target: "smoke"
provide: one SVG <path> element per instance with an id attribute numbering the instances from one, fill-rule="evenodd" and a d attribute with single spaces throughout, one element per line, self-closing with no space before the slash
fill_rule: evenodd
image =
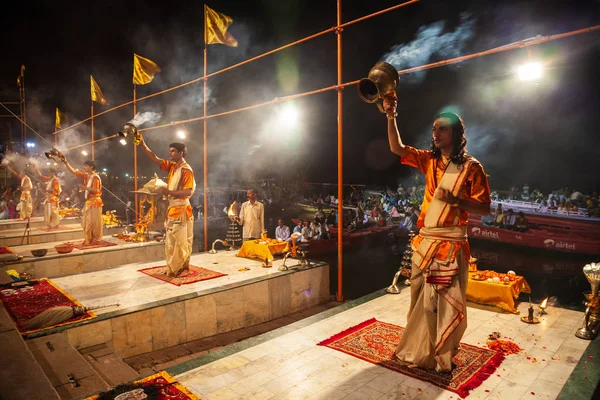
<path id="1" fill-rule="evenodd" d="M 155 112 L 149 111 L 137 113 L 134 118 L 128 122 L 132 124 L 138 128 L 146 123 L 153 124 L 157 123 L 161 119 L 162 113 Z"/>
<path id="2" fill-rule="evenodd" d="M 469 14 L 463 12 L 460 16 L 460 23 L 453 32 L 444 33 L 444 29 L 446 25 L 446 21 L 439 21 L 432 24 L 420 27 L 416 34 L 416 39 L 407 44 L 394 45 L 391 50 L 382 57 L 382 60 L 391 64 L 399 70 L 419 66 L 425 64 L 430 63 L 433 57 L 437 56 L 443 59 L 453 58 L 461 55 L 468 41 L 474 37 L 476 19 Z M 426 75 L 426 71 L 419 71 L 405 75 L 405 80 L 411 83 L 421 83 L 424 79 Z"/>

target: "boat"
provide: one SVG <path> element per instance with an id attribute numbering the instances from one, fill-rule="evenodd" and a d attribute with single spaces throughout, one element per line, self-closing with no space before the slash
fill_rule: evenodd
<path id="1" fill-rule="evenodd" d="M 540 210 L 540 203 L 515 200 L 494 200 L 491 204 L 492 209 L 496 209 L 498 205 L 502 205 L 503 210 L 507 210 L 512 209 L 515 213 L 522 212 L 526 215 L 529 222 L 538 225 L 543 226 L 565 228 L 577 231 L 594 231 L 600 235 L 600 218 L 592 217 L 587 216 L 587 209 L 581 208 L 576 211 L 562 212 L 550 209 L 543 211 Z"/>
<path id="2" fill-rule="evenodd" d="M 342 237 L 343 243 L 343 248 L 347 248 L 364 245 L 379 240 L 386 240 L 387 236 L 392 234 L 396 237 L 408 236 L 408 230 L 400 229 L 398 224 L 382 226 L 375 226 L 358 230 L 344 230 Z M 311 256 L 318 256 L 337 252 L 338 242 L 336 228 L 331 228 L 330 233 L 333 238 L 322 240 L 312 240 L 308 242 L 303 242 L 299 244 L 308 246 L 308 251 Z"/>
<path id="3" fill-rule="evenodd" d="M 474 218 L 469 218 L 468 234 L 470 239 L 497 242 L 527 247 L 531 247 L 568 253 L 596 255 L 600 254 L 600 236 L 593 232 L 579 231 L 560 228 L 543 228 L 530 225 L 529 231 L 521 232 L 482 224 L 480 219 Z"/>

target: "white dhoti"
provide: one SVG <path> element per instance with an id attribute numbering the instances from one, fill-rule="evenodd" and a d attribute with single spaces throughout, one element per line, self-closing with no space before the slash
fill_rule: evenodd
<path id="1" fill-rule="evenodd" d="M 29 197 L 21 197 L 20 202 L 20 218 L 25 219 L 29 219 L 32 215 L 33 207 L 32 203 L 32 199 L 29 195 Z"/>
<path id="2" fill-rule="evenodd" d="M 445 221 L 451 220 L 451 205 L 438 199 L 434 195 L 425 214 L 424 225 L 413 242 L 417 244 L 418 248 L 413 247 L 411 282 L 411 303 L 407 319 L 407 325 L 399 345 L 395 353 L 399 360 L 422 368 L 435 369 L 439 372 L 450 372 L 452 368 L 452 358 L 458 353 L 460 341 L 467 327 L 466 308 L 466 289 L 468 278 L 468 260 L 470 256 L 467 235 L 466 226 L 456 226 L 458 219 L 458 211 L 452 219 L 452 226 L 444 226 Z M 436 190 L 440 188 L 450 191 L 456 198 L 466 176 L 470 161 L 462 165 L 449 163 Z"/>
<path id="3" fill-rule="evenodd" d="M 59 226 L 60 219 L 59 216 L 59 208 L 58 203 L 45 201 L 44 210 L 44 220 L 46 225 L 51 228 L 55 228 Z"/>
<path id="4" fill-rule="evenodd" d="M 81 224 L 84 232 L 84 244 L 89 244 L 93 242 L 97 242 L 102 240 L 103 235 L 102 212 L 102 207 L 94 207 L 85 205 L 82 211 L 82 220 Z"/>
<path id="5" fill-rule="evenodd" d="M 165 246 L 166 262 L 171 274 L 178 275 L 181 271 L 189 268 L 190 258 L 192 252 L 193 236 L 193 216 L 188 220 L 185 209 L 179 218 L 166 218 L 165 223 L 166 232 L 165 239 Z"/>
<path id="6" fill-rule="evenodd" d="M 427 283 L 426 278 L 431 273 L 429 268 L 423 270 L 419 268 L 421 257 L 413 252 L 412 274 L 410 279 L 411 297 L 411 304 L 408 314 L 406 328 L 396 352 L 396 356 L 399 360 L 425 368 L 441 371 L 452 371 L 452 358 L 458 353 L 460 341 L 467 327 L 466 308 L 466 289 L 468 277 L 468 245 L 457 251 L 454 261 L 448 264 L 449 269 L 458 268 L 458 274 L 452 277 L 449 288 L 443 285 Z M 436 260 L 434 260 L 430 268 L 436 268 Z"/>

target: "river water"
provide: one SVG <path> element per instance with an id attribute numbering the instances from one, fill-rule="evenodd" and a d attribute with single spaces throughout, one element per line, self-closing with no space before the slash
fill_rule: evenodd
<path id="1" fill-rule="evenodd" d="M 472 256 L 478 259 L 478 270 L 488 269 L 503 273 L 512 270 L 525 277 L 532 289 L 531 297 L 532 303 L 539 304 L 548 296 L 548 307 L 562 307 L 580 310 L 584 309 L 582 292 L 590 290 L 590 285 L 581 270 L 585 264 L 600 260 L 595 256 L 573 254 L 501 244 L 478 239 L 470 239 Z M 408 238 L 403 237 L 394 239 L 385 238 L 378 242 L 374 241 L 359 247 L 344 249 L 343 258 L 343 279 L 342 292 L 344 300 L 354 299 L 389 286 L 402 261 L 402 256 L 407 244 Z M 328 262 L 330 266 L 330 294 L 335 295 L 338 289 L 337 252 L 325 255 L 312 257 Z M 227 228 L 227 220 L 209 226 L 209 245 L 217 238 L 225 239 Z M 194 248 L 196 252 L 202 242 L 202 221 L 196 221 L 195 228 L 196 235 Z M 267 218 L 267 229 L 272 235 L 276 225 L 276 218 Z M 529 295 L 521 294 L 520 301 L 529 301 Z M 285 218 L 286 225 L 293 227 L 291 219 Z"/>

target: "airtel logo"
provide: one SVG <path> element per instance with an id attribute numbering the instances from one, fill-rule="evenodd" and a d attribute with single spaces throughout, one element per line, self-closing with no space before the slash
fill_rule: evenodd
<path id="1" fill-rule="evenodd" d="M 492 239 L 500 239 L 499 237 L 499 233 L 491 231 L 477 227 L 473 227 L 472 229 L 472 233 L 477 237 L 479 236 Z"/>
<path id="2" fill-rule="evenodd" d="M 560 241 L 556 241 L 552 239 L 547 239 L 545 240 L 544 241 L 544 245 L 548 248 L 554 247 L 558 249 L 566 249 L 575 250 L 576 248 L 575 244 L 573 243 L 569 243 Z"/>

